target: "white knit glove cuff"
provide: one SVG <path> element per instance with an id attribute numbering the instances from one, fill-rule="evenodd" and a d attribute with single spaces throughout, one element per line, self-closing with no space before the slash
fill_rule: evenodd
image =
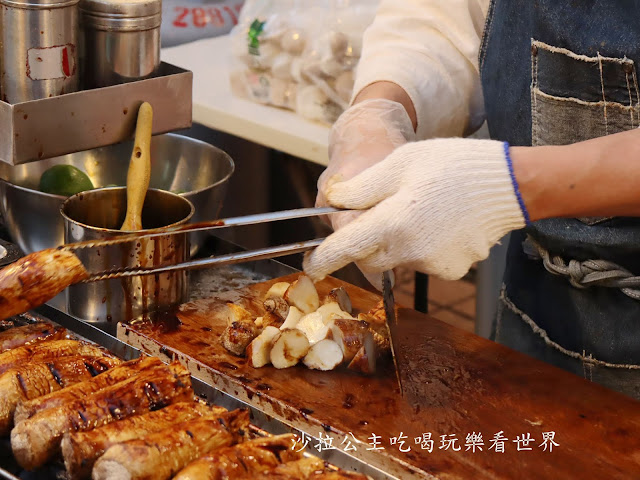
<path id="1" fill-rule="evenodd" d="M 352 261 L 371 271 L 383 271 L 401 264 L 448 279 L 461 278 L 473 263 L 486 258 L 491 247 L 509 231 L 523 227 L 528 219 L 512 170 L 508 144 L 491 140 L 453 139 L 436 139 L 407 144 L 395 150 L 383 161 L 366 170 L 349 181 L 334 183 L 327 188 L 327 198 L 332 206 L 354 209 L 371 209 L 332 235 L 306 259 L 305 269 L 313 278 L 321 278 Z"/>

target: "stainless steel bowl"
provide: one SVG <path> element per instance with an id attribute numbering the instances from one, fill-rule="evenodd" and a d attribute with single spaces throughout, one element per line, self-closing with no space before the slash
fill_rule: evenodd
<path id="1" fill-rule="evenodd" d="M 64 226 L 60 208 L 66 197 L 44 193 L 37 190 L 42 173 L 53 165 L 62 164 L 74 165 L 87 173 L 96 188 L 125 185 L 132 146 L 132 141 L 104 147 L 31 163 L 13 166 L 0 162 L 0 211 L 14 242 L 27 253 L 64 244 Z M 209 144 L 192 138 L 174 134 L 166 134 L 153 137 L 152 142 L 150 187 L 180 194 L 192 202 L 196 211 L 190 222 L 199 222 L 218 218 L 229 179 L 234 170 L 234 162 L 225 152 Z M 206 231 L 191 235 L 191 255 L 195 253 L 206 237 Z"/>

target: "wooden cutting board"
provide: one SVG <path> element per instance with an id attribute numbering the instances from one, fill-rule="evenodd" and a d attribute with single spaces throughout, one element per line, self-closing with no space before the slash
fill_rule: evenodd
<path id="1" fill-rule="evenodd" d="M 640 478 L 640 403 L 568 373 L 409 309 L 400 309 L 398 317 L 406 342 L 414 347 L 404 352 L 414 369 L 411 374 L 425 382 L 425 405 L 415 410 L 399 396 L 392 370 L 386 368 L 377 377 L 366 377 L 344 370 L 324 372 L 308 370 L 303 365 L 281 371 L 271 367 L 255 369 L 247 365 L 245 359 L 233 356 L 222 347 L 219 337 L 225 326 L 224 301 L 234 301 L 258 315 L 263 313 L 262 296 L 275 281 L 292 281 L 296 274 L 183 305 L 176 315 L 154 324 L 119 325 L 118 337 L 136 347 L 165 359 L 179 359 L 198 378 L 317 438 L 321 435 L 333 437 L 331 445 L 401 478 L 476 479 L 551 479 L 570 478 L 591 479 Z M 346 288 L 357 311 L 367 311 L 380 301 L 380 296 L 330 278 L 316 285 L 321 296 L 340 285 Z M 542 440 L 545 432 L 555 432 L 553 449 Z M 434 441 L 432 452 L 428 443 L 417 444 L 416 440 L 426 435 Z M 500 431 L 506 442 L 491 442 Z M 531 436 L 532 442 L 515 442 Z M 308 448 L 312 451 L 317 442 L 310 442 Z M 496 451 L 502 443 L 505 452 Z"/>

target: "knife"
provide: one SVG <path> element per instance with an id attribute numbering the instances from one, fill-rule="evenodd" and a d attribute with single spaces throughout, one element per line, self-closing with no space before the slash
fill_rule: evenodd
<path id="1" fill-rule="evenodd" d="M 397 327 L 397 318 L 395 308 L 395 302 L 392 288 L 391 271 L 388 270 L 383 272 L 382 280 L 383 294 L 383 301 L 390 341 L 391 351 L 395 369 L 396 377 L 400 392 L 401 395 L 404 396 L 404 391 L 397 359 L 397 352 L 399 351 L 397 347 L 396 342 L 398 336 Z"/>

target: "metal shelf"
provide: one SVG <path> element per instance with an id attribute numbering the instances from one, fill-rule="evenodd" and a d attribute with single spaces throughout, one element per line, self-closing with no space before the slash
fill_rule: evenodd
<path id="1" fill-rule="evenodd" d="M 0 161 L 15 165 L 118 143 L 131 138 L 133 134 L 139 105 L 144 101 L 150 102 L 154 109 L 153 135 L 190 127 L 192 123 L 192 92 L 193 72 L 163 62 L 153 77 L 127 83 L 15 104 L 10 104 L 0 101 Z"/>

